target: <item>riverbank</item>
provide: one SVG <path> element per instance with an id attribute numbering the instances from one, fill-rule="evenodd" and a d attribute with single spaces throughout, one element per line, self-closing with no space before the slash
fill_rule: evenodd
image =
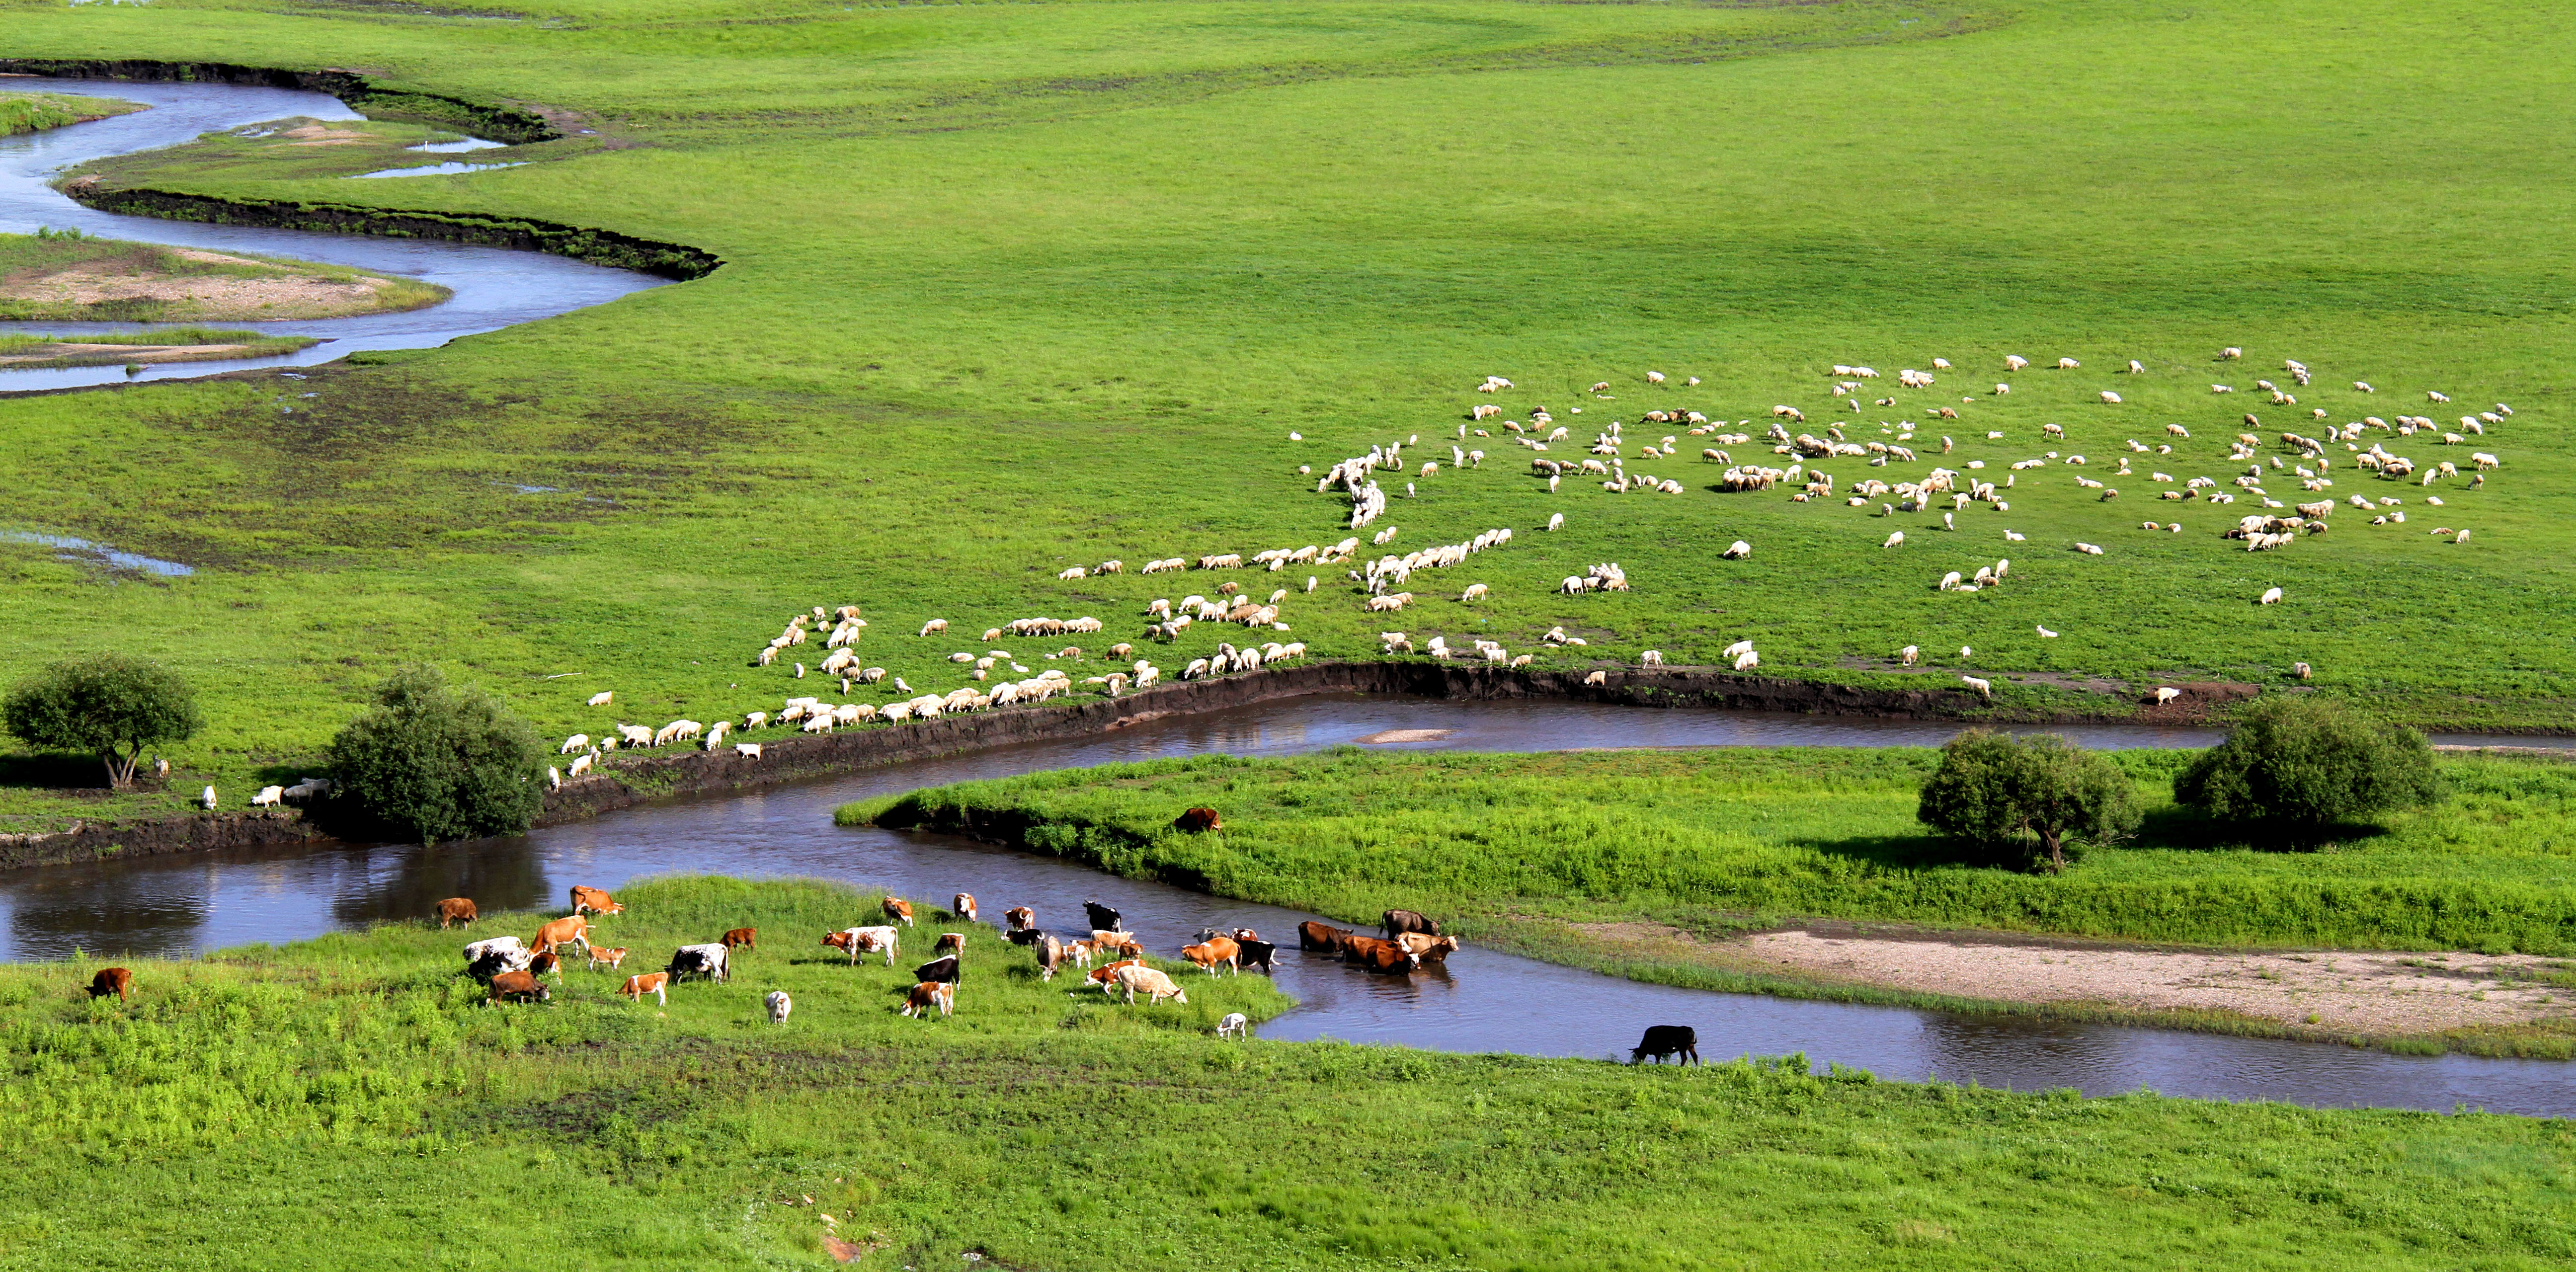
<path id="1" fill-rule="evenodd" d="M 141 104 L 113 99 L 28 90 L 0 79 L 0 136 L 24 134 L 136 112 L 147 108 Z"/>
<path id="2" fill-rule="evenodd" d="M 32 336 L 0 335 L 0 369 L 33 369 L 124 364 L 132 366 L 201 361 L 235 360 L 286 355 L 320 343 L 319 338 L 303 336 L 272 336 L 257 332 L 187 329 L 132 333 L 107 333 L 67 339 Z"/>
<path id="3" fill-rule="evenodd" d="M 0 235 L 0 321 L 230 322 L 328 318 L 419 309 L 448 299 L 448 288 L 339 266 L 40 231 L 37 235 Z"/>

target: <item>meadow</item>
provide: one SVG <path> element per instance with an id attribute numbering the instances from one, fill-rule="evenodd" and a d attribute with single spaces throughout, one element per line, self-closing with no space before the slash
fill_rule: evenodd
<path id="1" fill-rule="evenodd" d="M 1193 986 L 1190 1007 L 1127 1008 L 1039 983 L 1021 953 L 979 928 L 952 1020 L 897 1018 L 896 971 L 849 967 L 809 937 L 873 911 L 874 898 L 825 884 L 692 878 L 630 887 L 604 935 L 640 955 L 746 923 L 763 930 L 729 986 L 683 985 L 664 1009 L 612 998 L 609 974 L 570 969 L 551 1004 L 490 1008 L 455 959 L 462 941 L 532 927 L 538 915 L 491 916 L 468 933 L 404 924 L 170 962 L 136 962 L 132 1003 L 82 994 L 97 959 L 0 968 L 0 1123 L 17 1143 L 22 1185 L 0 1201 L 0 1268 L 471 1268 L 565 1264 L 629 1268 L 897 1267 L 959 1266 L 970 1251 L 997 1266 L 1090 1269 L 1445 1267 L 2061 1267 L 2075 1264 L 2544 1268 L 2574 1256 L 2569 1195 L 2576 1134 L 2565 1121 L 2037 1093 L 1878 1082 L 1855 1070 L 1810 1074 L 1803 1058 L 1751 1058 L 1690 1069 L 1210 1038 L 1213 1011 L 1274 1015 L 1285 1002 L 1258 977 Z M 785 986 L 797 1007 L 783 1028 L 761 1018 L 760 996 Z M 113 1213 L 67 1207 L 113 1174 Z"/>
<path id="2" fill-rule="evenodd" d="M 0 136 L 28 133 L 131 112 L 144 108 L 139 104 L 81 95 L 11 90 L 0 90 Z"/>
<path id="3" fill-rule="evenodd" d="M 2564 285 L 2576 244 L 2550 91 L 2570 35 L 2553 15 L 2466 4 L 2279 0 L 2190 12 L 2075 0 L 1992 7 L 1885 1 L 1730 8 L 1501 2 L 884 6 L 624 0 L 512 4 L 521 21 L 232 0 L 11 10 L 0 57 L 171 57 L 366 69 L 391 88 L 547 105 L 577 134 L 560 160 L 457 177 L 359 182 L 253 156 L 168 176 L 180 191 L 534 217 L 696 246 L 727 262 L 710 277 L 419 354 L 367 355 L 304 383 L 224 382 L 0 402 L 0 469 L 23 525 L 197 566 L 186 579 L 139 578 L 0 546 L 0 679 L 99 644 L 155 649 L 203 686 L 212 727 L 180 753 L 183 791 L 303 762 L 392 666 L 425 658 L 501 693 L 552 733 L 776 708 L 793 672 L 747 664 L 792 611 L 856 602 L 874 621 L 862 658 L 944 691 L 968 642 L 905 636 L 936 616 L 966 636 L 1025 614 L 1096 615 L 1127 639 L 1146 603 L 1227 579 L 1056 578 L 1066 566 L 1335 542 L 1349 508 L 1313 482 L 1336 460 L 1416 435 L 1386 517 L 1401 551 L 1510 526 L 1514 544 L 1418 581 L 1416 607 L 1386 622 L 1336 570 L 1240 576 L 1256 592 L 1322 575 L 1282 616 L 1317 656 L 1377 657 L 1379 631 L 1488 637 L 1560 668 L 1658 650 L 1684 664 L 1751 637 L 1776 676 L 1919 688 L 1993 678 L 2001 711 L 2117 710 L 2171 679 L 2314 685 L 2419 725 L 2567 728 L 2576 658 L 2565 569 Z M 2189 476 L 2228 481 L 2227 440 L 2252 409 L 2269 458 L 2278 432 L 2412 411 L 2448 419 L 2502 402 L 2516 413 L 2469 445 L 2369 434 L 2424 464 L 2483 448 L 2504 460 L 2484 485 L 2377 482 L 2336 463 L 2330 495 L 2403 498 L 2404 525 L 2343 511 L 2332 534 L 2257 555 L 2218 534 L 2248 508 L 2154 501 Z M 1917 465 L 1828 464 L 1842 482 L 1978 463 L 2018 479 L 2009 510 L 1919 516 L 1712 489 L 1723 464 L 1637 457 L 1646 409 L 1698 410 L 1758 436 L 1776 403 L 1870 441 L 1915 423 Z M 1597 426 L 1623 420 L 1630 468 L 1683 482 L 1686 494 L 1611 494 L 1578 479 L 1549 495 L 1505 430 L 1455 435 L 1484 400 L 1519 420 L 1546 404 L 1580 453 Z M 2106 503 L 2076 484 L 2135 440 L 2177 451 L 2135 459 L 2178 480 Z M 2008 556 L 2012 581 L 1971 595 L 1935 591 L 1938 577 Z M 1559 578 L 1620 561 L 1635 591 L 1561 597 Z M 2317 371 L 2294 409 L 2253 389 L 2289 358 Z M 1887 370 L 1850 410 L 1827 392 L 1837 362 Z M 1227 636 L 1202 625 L 1153 657 L 1170 669 Z M 1894 390 L 1894 370 L 1953 361 L 1933 391 Z M 1591 644 L 1551 653 L 1536 638 L 1557 625 Z M 2096 466 L 2007 469 L 2053 450 Z M 1483 466 L 1454 470 L 1448 443 L 1485 450 Z"/>

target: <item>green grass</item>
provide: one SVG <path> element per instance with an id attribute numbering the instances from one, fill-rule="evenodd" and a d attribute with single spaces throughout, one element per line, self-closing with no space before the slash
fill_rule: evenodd
<path id="1" fill-rule="evenodd" d="M 2138 780 L 2148 819 L 2135 841 L 2086 849 L 2062 876 L 1986 865 L 1914 820 L 1917 791 L 1939 758 L 1929 749 L 1722 748 L 1664 752 L 1375 754 L 1347 748 L 1287 760 L 1210 756 L 1060 771 L 942 787 L 843 806 L 842 822 L 977 830 L 1127 874 L 1174 880 L 1217 893 L 1368 921 L 1392 907 L 1503 924 L 1519 919 L 1610 922 L 1646 916 L 1695 928 L 1817 917 L 2212 945 L 2505 949 L 2564 954 L 2576 938 L 2576 767 L 2554 760 L 2479 757 L 2440 764 L 2453 793 L 2445 803 L 2349 831 L 2331 851 L 2294 852 L 2252 843 L 2171 803 L 2170 779 L 2193 752 L 2112 752 Z M 1222 834 L 1191 836 L 1169 828 L 1181 808 L 1215 807 L 1226 821 Z"/>
<path id="2" fill-rule="evenodd" d="M 177 962 L 137 962 L 133 1004 L 82 997 L 94 960 L 0 968 L 0 1124 L 14 1136 L 20 1183 L 0 1205 L 0 1268 L 473 1268 L 542 1265 L 708 1269 L 822 1266 L 827 1213 L 874 1269 L 958 1267 L 969 1250 L 1004 1266 L 1066 1269 L 1455 1267 L 2061 1267 L 2073 1259 L 2142 1266 L 2544 1268 L 2569 1258 L 2576 1136 L 2565 1121 L 2005 1092 L 1805 1074 L 1803 1060 L 1724 1063 L 1688 1070 L 1315 1044 L 1233 1043 L 1205 1037 L 1214 1010 L 1277 1011 L 1280 997 L 1256 978 L 1196 984 L 1190 1008 L 1126 1009 L 1044 985 L 985 928 L 971 950 L 957 1018 L 927 1023 L 893 1016 L 895 973 L 825 960 L 805 935 L 868 913 L 874 899 L 832 885 L 685 878 L 631 887 L 608 933 L 642 954 L 749 922 L 764 932 L 731 986 L 684 985 L 665 1012 L 607 997 L 608 975 L 572 970 L 551 1005 L 490 1009 L 454 966 L 462 940 L 530 926 L 533 915 L 488 921 L 466 935 L 400 925 Z M 759 1020 L 762 993 L 787 986 L 798 1006 L 784 1029 Z M 61 1199 L 113 1192 L 114 1208 L 78 1218 Z"/>
<path id="3" fill-rule="evenodd" d="M 426 153 L 407 149 L 424 143 L 458 141 L 465 135 L 412 122 L 361 120 L 322 120 L 297 116 L 205 134 L 190 145 L 119 155 L 70 168 L 57 180 L 64 183 L 95 175 L 106 189 L 231 180 L 339 179 L 387 169 L 430 166 L 449 161 L 472 163 L 523 163 L 538 159 L 570 157 L 596 148 L 595 143 L 574 140 L 502 150 Z"/>
<path id="4" fill-rule="evenodd" d="M 1419 606 L 1386 622 L 1332 572 L 1285 617 L 1317 655 L 1375 657 L 1379 630 L 1489 637 L 1560 668 L 1657 649 L 1679 664 L 1752 636 L 1769 674 L 1956 691 L 1959 672 L 1994 677 L 2007 709 L 2123 711 L 2148 686 L 2188 677 L 2281 686 L 2304 660 L 2321 688 L 2418 724 L 2569 728 L 2573 695 L 2575 598 L 2558 580 L 2568 512 L 2565 279 L 2576 262 L 2565 113 L 2550 104 L 2571 37 L 2554 15 L 2465 2 L 2275 0 L 2189 12 L 2091 0 L 1701 7 L 1451 1 L 872 6 L 547 1 L 516 20 L 174 0 L 148 7 L 13 10 L 0 53 L 376 67 L 391 88 L 550 105 L 598 135 L 563 160 L 450 180 L 351 182 L 272 156 L 162 169 L 178 191 L 538 218 L 704 248 L 728 263 L 708 278 L 290 387 L 321 395 L 283 420 L 281 387 L 228 383 L 0 403 L 0 479 L 61 531 L 200 566 L 188 580 L 117 587 L 39 552 L 0 548 L 0 676 L 149 630 L 205 691 L 212 727 L 177 757 L 190 773 L 227 775 L 310 756 L 391 666 L 427 658 L 503 694 L 552 733 L 776 708 L 791 672 L 745 664 L 794 609 L 859 602 L 875 621 L 864 659 L 943 690 L 972 634 L 1024 614 L 1097 615 L 1124 639 L 1151 598 L 1210 591 L 1221 578 L 1056 580 L 1065 565 L 1336 541 L 1345 509 L 1301 474 L 1390 439 L 1452 437 L 1485 374 L 1511 376 L 1510 417 L 1543 402 L 1576 431 L 1666 404 L 1759 423 L 1777 402 L 1830 422 L 1827 367 L 1960 367 L 1857 428 L 1955 405 L 1953 464 L 2080 451 L 2101 462 L 2181 421 L 2195 437 L 2138 469 L 2218 478 L 2238 413 L 2308 432 L 2250 390 L 2289 356 L 2318 369 L 2295 414 L 2431 413 L 2424 390 L 2518 411 L 2475 448 L 2373 435 L 2425 462 L 2486 448 L 2507 465 L 2480 490 L 2339 480 L 2333 493 L 2402 496 L 2410 523 L 2373 529 L 2347 510 L 2331 535 L 2258 556 L 2217 535 L 2242 510 L 2100 502 L 2052 465 L 1951 533 L 1846 507 L 1712 492 L 1717 465 L 1634 460 L 1690 493 L 1614 496 L 1576 480 L 1549 497 L 1496 428 L 1482 469 L 1425 479 L 1386 516 L 1404 550 L 1510 525 L 1515 544 L 1418 580 Z M 1626 595 L 1554 596 L 1557 579 L 1616 559 L 1638 584 Z M 1937 577 L 2008 555 L 2013 582 L 1971 596 L 1934 592 Z M 1174 666 L 1228 635 L 1202 626 L 1157 660 Z M 2007 352 L 2086 369 L 2001 375 Z M 1545 654 L 1536 637 L 1562 624 L 1592 645 Z M 1906 644 L 1935 653 L 1912 675 L 1889 659 Z M 961 639 L 907 637 L 936 615 Z"/>
<path id="5" fill-rule="evenodd" d="M 42 92 L 0 90 L 0 137 L 40 131 L 147 109 L 141 104 L 89 96 Z"/>
<path id="6" fill-rule="evenodd" d="M 276 259 L 238 253 L 195 253 L 143 243 L 42 231 L 35 235 L 0 235 L 0 321 L 247 321 L 338 316 L 415 309 L 442 302 L 452 294 L 446 287 L 334 265 Z M 94 276 L 144 280 L 198 279 L 264 283 L 372 284 L 373 290 L 361 300 L 342 297 L 301 299 L 281 294 L 268 303 L 216 298 L 113 297 L 83 302 L 66 291 Z"/>
<path id="7" fill-rule="evenodd" d="M 186 361 L 274 356 L 298 351 L 319 342 L 315 337 L 269 335 L 257 332 L 188 328 L 126 333 L 107 333 L 69 337 L 34 335 L 0 335 L 0 359 L 30 358 L 50 351 L 58 356 L 8 364 L 17 369 L 115 364 L 134 355 L 66 348 L 75 345 L 149 346 L 161 350 L 143 359 L 152 362 Z"/>

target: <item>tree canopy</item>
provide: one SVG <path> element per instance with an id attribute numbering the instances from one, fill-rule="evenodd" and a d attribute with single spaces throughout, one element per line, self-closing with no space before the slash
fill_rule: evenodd
<path id="1" fill-rule="evenodd" d="M 98 755 L 108 771 L 110 787 L 128 787 L 144 748 L 188 739 L 203 724 L 191 689 L 177 674 L 145 660 L 110 652 L 57 662 L 18 685 L 0 705 L 0 722 L 11 733 L 36 748 L 83 752 Z"/>
<path id="2" fill-rule="evenodd" d="M 2064 845 L 2072 838 L 2105 844 L 2133 831 L 2142 819 L 2133 782 L 2118 766 L 2053 734 L 2022 739 L 1986 730 L 1970 730 L 1944 746 L 1941 765 L 1921 789 L 1917 818 L 1949 835 L 1994 849 L 2037 848 L 2051 870 L 2065 869 Z"/>
<path id="3" fill-rule="evenodd" d="M 2440 799 L 2441 787 L 2427 740 L 2410 728 L 2378 726 L 2358 718 L 2339 702 L 2311 695 L 2268 697 L 2249 708 L 2225 742 L 2207 752 L 2174 780 L 2175 799 L 2217 818 L 2266 824 L 2294 835 L 2311 835 L 2322 828 L 2388 810 L 2427 804 Z"/>
<path id="4" fill-rule="evenodd" d="M 397 672 L 377 692 L 378 707 L 341 730 L 330 746 L 330 760 L 344 795 L 359 811 L 424 842 L 517 833 L 526 830 L 541 809 L 545 791 L 543 749 L 532 728 L 487 694 L 453 689 L 434 668 L 418 667 Z"/>

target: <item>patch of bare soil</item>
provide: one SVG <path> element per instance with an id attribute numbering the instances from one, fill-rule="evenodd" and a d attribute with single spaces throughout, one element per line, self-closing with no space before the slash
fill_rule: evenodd
<path id="1" fill-rule="evenodd" d="M 1733 943 L 1755 963 L 1779 971 L 1954 996 L 2029 1003 L 2089 1003 L 2147 1011 L 2224 1011 L 2291 1024 L 2374 1034 L 2424 1034 L 2474 1026 L 2522 1025 L 2568 1016 L 2576 1006 L 2567 990 L 2525 979 L 2556 967 L 2556 961 L 2533 956 L 2341 951 L 2246 953 L 2145 950 L 2075 944 L 1826 934 L 1800 930 L 1759 934 Z"/>
<path id="2" fill-rule="evenodd" d="M 335 129 L 319 124 L 309 124 L 277 134 L 280 136 L 297 139 L 290 144 L 306 147 L 371 142 L 379 140 L 365 133 L 343 129 Z"/>
<path id="3" fill-rule="evenodd" d="M 379 294 L 396 284 L 393 279 L 364 276 L 345 280 L 306 276 L 242 277 L 219 275 L 160 275 L 119 272 L 112 263 L 92 262 L 44 274 L 13 278 L 0 285 L 0 300 L 75 307 L 142 301 L 160 302 L 168 307 L 157 316 L 166 321 L 215 321 L 309 319 L 375 312 L 388 306 Z M 275 268 L 266 263 L 205 252 L 182 252 L 187 258 L 201 262 Z"/>

